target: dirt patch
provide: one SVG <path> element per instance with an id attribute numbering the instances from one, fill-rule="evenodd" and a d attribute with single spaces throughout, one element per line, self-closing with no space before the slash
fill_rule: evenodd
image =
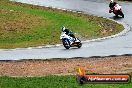
<path id="1" fill-rule="evenodd" d="M 0 61 L 0 75 L 3 76 L 42 76 L 47 75 L 60 74 L 64 75 L 71 74 L 77 74 L 77 71 L 79 67 L 81 67 L 88 71 L 86 72 L 89 73 L 101 73 L 105 74 L 114 73 L 127 73 L 132 71 L 132 56 L 121 56 L 117 57 L 113 57 L 95 58 L 82 58 L 66 59 L 62 59 L 44 60 L 31 60 L 13 61 Z"/>

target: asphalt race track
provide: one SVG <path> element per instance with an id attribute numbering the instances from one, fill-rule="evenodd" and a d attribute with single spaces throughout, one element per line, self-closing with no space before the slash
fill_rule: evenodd
<path id="1" fill-rule="evenodd" d="M 60 58 L 67 58 L 78 57 L 82 57 L 101 56 L 117 55 L 132 54 L 132 32 L 130 29 L 129 31 L 123 34 L 116 37 L 107 39 L 88 42 L 83 43 L 83 44 L 82 48 L 78 49 L 74 48 L 67 50 L 62 46 L 59 46 L 47 48 L 30 48 L 12 49 L 6 50 L 0 49 L 0 60 L 11 60 L 30 59 L 41 59 Z M 16 1 L 24 3 L 26 3 L 43 6 L 47 6 L 66 9 L 70 10 L 81 11 L 82 11 L 85 13 L 92 14 L 98 16 L 104 17 L 106 18 L 113 19 L 114 14 L 109 14 L 108 11 L 109 10 L 108 5 L 109 4 L 108 0 L 16 0 Z M 123 11 L 125 15 L 125 18 L 121 19 L 117 19 L 115 20 L 122 23 L 129 28 L 125 30 L 127 30 L 132 27 L 132 3 L 123 2 L 119 2 L 120 5 L 122 5 Z"/>

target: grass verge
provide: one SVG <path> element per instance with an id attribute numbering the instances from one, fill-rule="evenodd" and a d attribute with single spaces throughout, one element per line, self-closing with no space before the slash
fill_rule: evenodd
<path id="1" fill-rule="evenodd" d="M 18 3 L 16 2 L 10 2 L 7 0 L 0 0 L 0 48 L 9 48 L 28 47 L 37 46 L 41 45 L 52 44 L 60 43 L 59 37 L 60 35 L 60 27 L 63 25 L 69 28 L 74 32 L 76 32 L 78 36 L 79 36 L 83 39 L 91 39 L 99 37 L 102 37 L 110 35 L 115 34 L 123 30 L 123 26 L 116 23 L 117 22 L 110 21 L 106 19 L 100 18 L 93 16 L 76 13 L 64 11 L 48 8 L 37 6 L 30 5 Z"/>
<path id="2" fill-rule="evenodd" d="M 87 84 L 80 86 L 78 83 L 77 85 L 76 78 L 75 76 L 46 76 L 44 77 L 0 77 L 0 88 L 130 88 L 132 85 L 132 83 L 124 84 Z"/>

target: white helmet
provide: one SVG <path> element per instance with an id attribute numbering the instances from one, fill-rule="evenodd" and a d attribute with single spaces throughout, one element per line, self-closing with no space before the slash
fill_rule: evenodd
<path id="1" fill-rule="evenodd" d="M 115 0 L 111 0 L 112 4 L 114 1 Z"/>
<path id="2" fill-rule="evenodd" d="M 61 29 L 62 31 L 63 32 L 64 32 L 66 28 L 65 28 L 63 25 Z"/>

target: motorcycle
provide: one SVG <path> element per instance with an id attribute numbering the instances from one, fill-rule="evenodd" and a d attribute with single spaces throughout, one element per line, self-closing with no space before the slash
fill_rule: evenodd
<path id="1" fill-rule="evenodd" d="M 74 40 L 74 38 L 65 34 L 65 32 L 62 32 L 60 36 L 60 40 L 61 39 L 63 44 L 66 49 L 69 49 L 71 47 L 76 47 L 81 48 L 82 44 L 80 40 L 77 38 Z"/>
<path id="2" fill-rule="evenodd" d="M 116 4 L 113 8 L 109 10 L 109 13 L 113 13 L 112 12 L 114 13 L 117 18 L 119 14 L 121 16 L 123 17 L 121 18 L 124 18 L 124 14 L 123 13 L 120 5 Z"/>

